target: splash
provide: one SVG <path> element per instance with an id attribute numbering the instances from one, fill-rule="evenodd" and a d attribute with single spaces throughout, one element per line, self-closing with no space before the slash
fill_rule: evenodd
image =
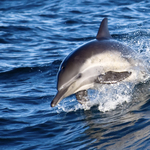
<path id="1" fill-rule="evenodd" d="M 88 90 L 88 97 L 89 101 L 85 104 L 83 105 L 79 104 L 74 96 L 69 97 L 65 99 L 64 100 L 61 104 L 58 104 L 57 109 L 57 113 L 64 112 L 70 112 L 80 110 L 90 110 L 92 106 L 97 106 L 99 111 L 105 112 L 116 108 L 117 106 L 122 104 L 124 102 L 130 102 L 130 98 L 131 96 L 132 90 L 134 86 L 129 83 L 125 84 L 117 84 L 107 85 L 107 84 L 99 86 L 99 88 L 97 89 L 92 90 Z"/>
<path id="2" fill-rule="evenodd" d="M 118 105 L 122 105 L 125 102 L 129 103 L 131 99 L 130 98 L 132 94 L 132 91 L 134 87 L 134 84 L 128 83 L 120 83 L 116 84 L 110 85 L 105 85 L 100 89 L 99 90 L 100 93 L 98 98 L 97 96 L 97 100 L 99 104 L 98 109 L 103 112 L 109 111 L 115 109 Z"/>
<path id="3" fill-rule="evenodd" d="M 57 112 L 59 113 L 63 111 L 64 112 L 69 112 L 81 110 L 85 110 L 83 111 L 90 110 L 93 106 L 97 106 L 97 109 L 102 112 L 104 112 L 114 110 L 119 106 L 125 105 L 123 104 L 131 102 L 132 103 L 133 92 L 135 87 L 139 82 L 140 81 L 137 82 L 121 82 L 117 84 L 105 84 L 97 86 L 97 88 L 93 90 L 88 90 L 88 97 L 89 101 L 86 104 L 82 105 L 78 103 L 75 97 L 76 96 L 72 96 L 65 98 L 61 104 L 58 104 L 57 108 Z M 138 47 L 138 52 L 136 56 L 133 57 L 137 60 L 139 60 L 134 69 L 137 73 L 135 77 L 135 78 L 139 78 L 141 72 L 143 74 L 142 79 L 140 82 L 144 84 L 145 83 L 150 79 L 150 47 L 149 40 L 146 41 L 144 40 L 141 41 L 136 43 L 135 47 Z M 132 42 L 131 40 L 132 44 L 134 44 L 133 40 Z"/>

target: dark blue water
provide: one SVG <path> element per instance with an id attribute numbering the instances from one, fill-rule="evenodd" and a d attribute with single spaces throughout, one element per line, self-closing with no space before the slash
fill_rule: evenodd
<path id="1" fill-rule="evenodd" d="M 51 108 L 50 103 L 56 93 L 56 77 L 59 66 L 63 59 L 72 51 L 82 44 L 95 38 L 101 21 L 104 17 L 108 17 L 108 23 L 110 32 L 114 39 L 121 41 L 138 51 L 143 63 L 148 67 L 150 60 L 150 2 L 145 0 L 141 1 L 134 0 L 122 1 L 78 0 L 74 1 L 60 0 L 4 0 L 0 2 L 0 150 L 37 150 L 42 149 L 46 150 L 63 149 L 72 150 L 87 149 L 91 150 L 100 149 L 116 150 L 127 149 L 136 149 L 141 150 L 146 149 L 150 149 L 150 80 L 139 84 L 130 89 L 131 85 L 124 85 L 104 86 L 99 99 L 103 101 L 102 105 L 94 104 L 87 110 L 77 102 L 74 95 L 63 100 L 58 106 Z M 121 94 L 124 89 L 128 89 L 126 94 Z"/>

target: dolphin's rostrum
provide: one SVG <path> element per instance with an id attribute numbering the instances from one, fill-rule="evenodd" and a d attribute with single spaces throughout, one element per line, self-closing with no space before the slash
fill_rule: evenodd
<path id="1" fill-rule="evenodd" d="M 75 94 L 78 101 L 82 104 L 87 101 L 86 95 L 87 97 L 87 90 L 94 87 L 95 84 L 113 84 L 122 81 L 130 81 L 135 79 L 137 75 L 134 69 L 135 66 L 134 59 L 131 58 L 135 53 L 131 48 L 117 41 L 113 40 L 109 32 L 107 24 L 107 18 L 104 18 L 101 23 L 100 27 L 95 40 L 89 42 L 83 45 L 66 57 L 60 67 L 57 78 L 57 89 L 58 91 L 51 104 L 52 107 L 56 106 L 62 99 L 70 95 Z"/>

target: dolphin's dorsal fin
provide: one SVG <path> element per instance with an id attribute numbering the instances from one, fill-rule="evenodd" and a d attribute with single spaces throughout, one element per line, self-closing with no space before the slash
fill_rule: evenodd
<path id="1" fill-rule="evenodd" d="M 99 30 L 97 34 L 96 39 L 106 38 L 110 38 L 108 39 L 112 38 L 112 37 L 109 32 L 107 22 L 108 24 L 108 19 L 106 18 L 104 18 L 101 23 Z"/>

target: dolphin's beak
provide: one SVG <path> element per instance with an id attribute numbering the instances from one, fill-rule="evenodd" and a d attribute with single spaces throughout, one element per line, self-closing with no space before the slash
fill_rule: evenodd
<path id="1" fill-rule="evenodd" d="M 65 89 L 61 89 L 60 92 L 59 90 L 51 103 L 51 107 L 54 107 L 64 98 L 66 97 L 64 96 L 68 88 L 63 88 Z"/>

